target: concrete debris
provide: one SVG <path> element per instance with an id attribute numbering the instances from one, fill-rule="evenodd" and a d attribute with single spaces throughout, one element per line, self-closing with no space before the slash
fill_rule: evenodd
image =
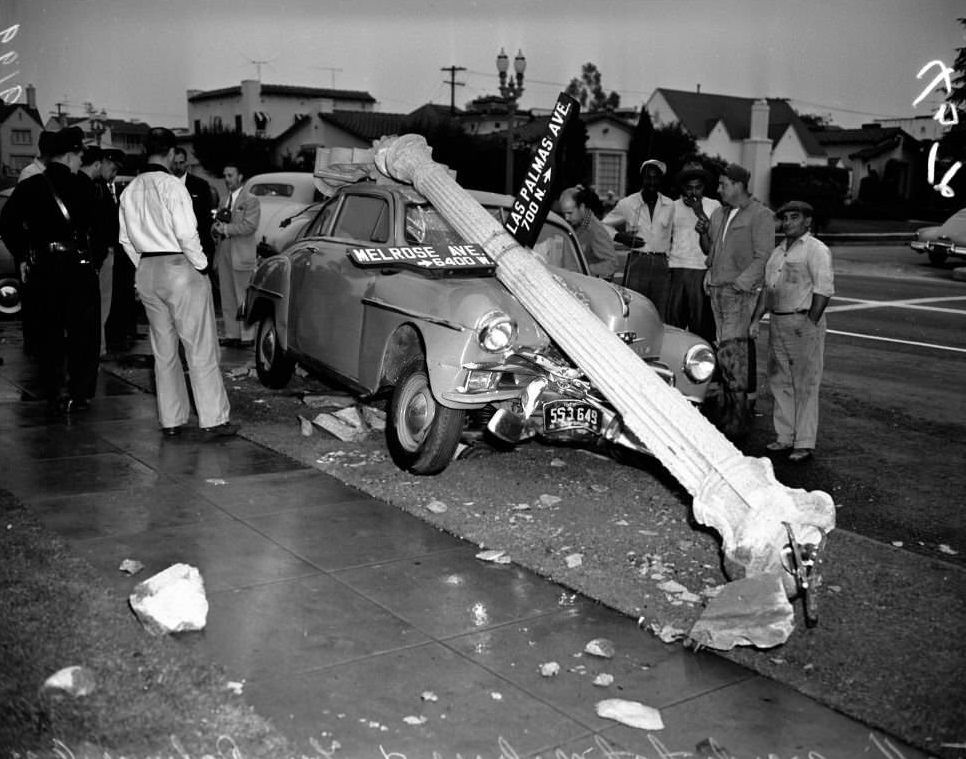
<path id="1" fill-rule="evenodd" d="M 690 638 L 700 645 L 719 650 L 729 650 L 737 645 L 749 645 L 761 648 L 769 648 L 785 643 L 794 628 L 794 612 L 785 592 L 780 575 L 775 572 L 747 577 L 724 585 L 720 593 L 709 601 L 703 613 L 690 631 Z"/>
<path id="2" fill-rule="evenodd" d="M 328 407 L 343 408 L 354 405 L 354 401 L 350 396 L 342 395 L 305 395 L 302 399 L 302 403 L 313 408 L 324 408 Z"/>
<path id="3" fill-rule="evenodd" d="M 484 550 L 476 554 L 476 558 L 488 562 L 500 564 L 508 564 L 512 562 L 505 550 L 491 549 L 489 550 Z"/>
<path id="4" fill-rule="evenodd" d="M 730 757 L 733 755 L 723 745 L 718 742 L 714 738 L 710 737 L 705 739 L 696 745 L 696 756 L 700 759 L 719 759 L 722 757 Z"/>
<path id="5" fill-rule="evenodd" d="M 558 496 L 547 494 L 541 494 L 535 503 L 535 505 L 541 508 L 546 508 L 554 506 L 562 500 L 562 498 Z"/>
<path id="6" fill-rule="evenodd" d="M 583 558 L 582 554 L 578 553 L 574 553 L 569 555 L 565 557 L 565 562 L 567 567 L 571 569 L 576 568 L 581 566 L 583 562 Z"/>
<path id="7" fill-rule="evenodd" d="M 683 602 L 692 603 L 699 603 L 702 601 L 702 597 L 699 595 L 687 590 L 686 590 L 678 594 L 677 598 Z"/>
<path id="8" fill-rule="evenodd" d="M 499 692 L 491 692 L 490 695 L 493 700 L 497 701 L 501 701 L 503 698 L 502 694 Z"/>
<path id="9" fill-rule="evenodd" d="M 603 718 L 612 720 L 631 727 L 646 730 L 664 730 L 664 725 L 659 711 L 642 703 L 620 699 L 607 699 L 596 703 L 596 709 L 597 715 Z"/>
<path id="10" fill-rule="evenodd" d="M 613 684 L 614 680 L 614 676 L 607 673 L 600 673 L 595 677 L 593 681 L 593 685 L 599 687 L 608 687 Z"/>
<path id="11" fill-rule="evenodd" d="M 294 373 L 300 378 L 304 378 L 308 376 L 308 372 L 300 365 L 295 367 Z"/>
<path id="12" fill-rule="evenodd" d="M 143 570 L 144 564 L 136 560 L 130 559 L 124 559 L 119 566 L 119 571 L 120 571 L 128 575 L 133 575 Z"/>
<path id="13" fill-rule="evenodd" d="M 548 678 L 558 675 L 560 671 L 560 665 L 556 662 L 553 661 L 540 664 L 539 669 L 541 676 Z"/>
<path id="14" fill-rule="evenodd" d="M 584 648 L 584 652 L 602 658 L 613 658 L 615 651 L 615 646 L 611 640 L 604 638 L 597 638 L 588 642 Z"/>
<path id="15" fill-rule="evenodd" d="M 895 547 L 900 548 L 904 546 L 904 542 L 896 540 L 897 541 L 892 541 L 891 544 Z"/>
<path id="16" fill-rule="evenodd" d="M 433 500 L 426 504 L 426 509 L 435 514 L 440 514 L 445 513 L 448 509 L 447 504 L 441 501 L 437 500 Z"/>
<path id="17" fill-rule="evenodd" d="M 334 416 L 350 426 L 359 429 L 365 429 L 366 427 L 362 414 L 357 406 L 350 406 L 331 413 Z"/>
<path id="18" fill-rule="evenodd" d="M 652 623 L 647 627 L 663 642 L 669 644 L 685 639 L 688 636 L 686 631 L 669 624 L 660 625 L 657 623 Z"/>
<path id="19" fill-rule="evenodd" d="M 228 681 L 226 684 L 226 689 L 230 691 L 235 695 L 242 695 L 244 687 L 244 680 L 240 681 Z"/>
<path id="20" fill-rule="evenodd" d="M 130 606 L 147 631 L 153 635 L 204 629 L 208 611 L 208 604 L 201 575 L 197 568 L 182 563 L 171 566 L 137 585 L 129 598 Z"/>
<path id="21" fill-rule="evenodd" d="M 312 421 L 314 425 L 324 430 L 335 437 L 346 442 L 359 442 L 367 436 L 367 430 L 358 428 L 347 423 L 333 414 L 322 412 L 315 417 Z"/>
<path id="22" fill-rule="evenodd" d="M 577 593 L 569 594 L 563 591 L 558 599 L 558 605 L 562 607 L 567 607 L 575 605 L 577 598 Z"/>
<path id="23" fill-rule="evenodd" d="M 308 437 L 312 435 L 314 431 L 314 426 L 311 421 L 300 415 L 296 415 L 300 426 L 300 434 L 304 437 Z"/>
<path id="24" fill-rule="evenodd" d="M 434 702 L 438 701 L 438 696 L 432 691 L 424 691 L 421 695 L 421 700 L 429 702 Z"/>
<path id="25" fill-rule="evenodd" d="M 609 491 L 610 487 L 605 485 L 599 484 L 591 484 L 590 487 L 591 490 L 596 493 L 604 493 Z"/>
<path id="26" fill-rule="evenodd" d="M 361 406 L 364 421 L 372 429 L 378 431 L 384 431 L 386 427 L 386 413 L 379 409 L 366 405 Z"/>
<path id="27" fill-rule="evenodd" d="M 427 717 L 421 715 L 419 716 L 414 716 L 406 716 L 403 720 L 406 724 L 416 726 L 421 725 L 427 722 Z"/>
<path id="28" fill-rule="evenodd" d="M 513 509 L 518 511 L 529 510 L 531 507 L 529 503 L 518 503 L 512 507 Z"/>
<path id="29" fill-rule="evenodd" d="M 250 367 L 244 366 L 246 367 L 235 367 L 226 371 L 226 376 L 231 379 L 234 380 L 245 378 L 249 376 L 250 372 Z"/>
<path id="30" fill-rule="evenodd" d="M 952 549 L 948 544 L 939 544 L 938 547 L 939 552 L 944 554 L 951 555 L 958 555 L 959 551 Z"/>
<path id="31" fill-rule="evenodd" d="M 615 521 L 615 525 L 620 526 L 629 526 L 629 524 L 626 520 L 622 519 Z"/>
<path id="32" fill-rule="evenodd" d="M 566 467 L 566 462 L 559 458 L 555 458 L 551 460 L 550 465 L 551 467 L 560 468 Z"/>
<path id="33" fill-rule="evenodd" d="M 217 486 L 222 486 L 227 484 L 226 480 L 222 478 L 209 478 L 205 480 L 206 484 Z"/>
<path id="34" fill-rule="evenodd" d="M 96 680 L 94 674 L 89 668 L 75 665 L 63 668 L 46 679 L 41 689 L 59 691 L 74 697 L 82 697 L 90 694 L 96 689 Z"/>
<path id="35" fill-rule="evenodd" d="M 675 594 L 687 591 L 686 587 L 677 582 L 672 580 L 669 580 L 658 585 L 659 589 L 666 593 Z"/>

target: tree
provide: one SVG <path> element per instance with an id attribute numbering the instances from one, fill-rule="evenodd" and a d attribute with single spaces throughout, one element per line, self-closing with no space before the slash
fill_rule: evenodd
<path id="1" fill-rule="evenodd" d="M 274 143 L 269 139 L 248 135 L 235 131 L 228 131 L 221 127 L 210 129 L 203 129 L 193 137 L 193 151 L 199 162 L 209 173 L 219 176 L 227 162 L 240 162 L 243 175 L 247 178 L 257 174 L 279 169 L 274 156 Z"/>
<path id="2" fill-rule="evenodd" d="M 674 175 L 689 161 L 702 159 L 697 152 L 695 138 L 677 122 L 655 128 L 646 108 L 642 108 L 638 122 L 632 135 L 628 153 L 628 193 L 632 193 L 640 189 L 640 177 L 638 170 L 643 161 L 652 158 L 663 161 L 668 167 L 668 174 L 665 184 L 668 191 L 672 189 L 669 184 Z M 710 194 L 714 188 L 706 188 L 706 194 Z"/>
<path id="3" fill-rule="evenodd" d="M 583 65 L 580 78 L 572 78 L 565 91 L 569 95 L 575 98 L 580 103 L 582 111 L 595 112 L 603 110 L 616 110 L 620 104 L 620 96 L 615 90 L 606 95 L 601 84 L 601 74 L 596 65 L 590 61 Z"/>
<path id="4" fill-rule="evenodd" d="M 817 131 L 832 126 L 831 114 L 799 114 L 799 118 L 804 122 L 810 131 Z"/>
<path id="5" fill-rule="evenodd" d="M 956 75 L 952 80 L 953 88 L 947 100 L 954 105 L 966 109 L 966 45 L 957 49 L 957 56 L 953 62 L 952 67 Z M 966 18 L 958 18 L 960 24 L 966 27 Z"/>

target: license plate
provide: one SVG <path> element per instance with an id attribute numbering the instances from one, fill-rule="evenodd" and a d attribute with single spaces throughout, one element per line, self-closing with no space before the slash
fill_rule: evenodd
<path id="1" fill-rule="evenodd" d="M 601 415 L 600 410 L 589 404 L 578 401 L 559 400 L 546 403 L 543 408 L 545 432 L 550 432 L 566 430 L 587 430 L 597 433 L 601 431 Z"/>

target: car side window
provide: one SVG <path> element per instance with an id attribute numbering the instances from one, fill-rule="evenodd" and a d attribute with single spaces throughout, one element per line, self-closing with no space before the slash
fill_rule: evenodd
<path id="1" fill-rule="evenodd" d="M 570 235 L 563 229 L 548 221 L 543 226 L 533 247 L 534 253 L 549 265 L 558 267 L 573 272 L 584 273 Z"/>
<path id="2" fill-rule="evenodd" d="M 389 205 L 383 198 L 364 195 L 348 195 L 340 210 L 332 233 L 334 237 L 379 243 L 386 243 L 389 238 Z"/>
<path id="3" fill-rule="evenodd" d="M 334 199 L 322 207 L 319 211 L 316 216 L 307 228 L 304 236 L 311 237 L 323 236 L 326 232 L 330 221 L 338 204 Z"/>

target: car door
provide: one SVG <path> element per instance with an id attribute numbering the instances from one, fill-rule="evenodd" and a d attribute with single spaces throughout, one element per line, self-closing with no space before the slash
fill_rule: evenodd
<path id="1" fill-rule="evenodd" d="M 357 380 L 364 311 L 362 299 L 379 271 L 354 267 L 347 254 L 348 248 L 383 246 L 389 243 L 391 224 L 389 200 L 385 193 L 360 191 L 343 191 L 339 202 L 333 209 L 333 218 L 318 236 L 305 236 L 293 261 L 293 319 L 296 350 L 317 360 L 330 369 L 351 380 Z M 308 231 L 315 232 L 315 223 Z"/>

